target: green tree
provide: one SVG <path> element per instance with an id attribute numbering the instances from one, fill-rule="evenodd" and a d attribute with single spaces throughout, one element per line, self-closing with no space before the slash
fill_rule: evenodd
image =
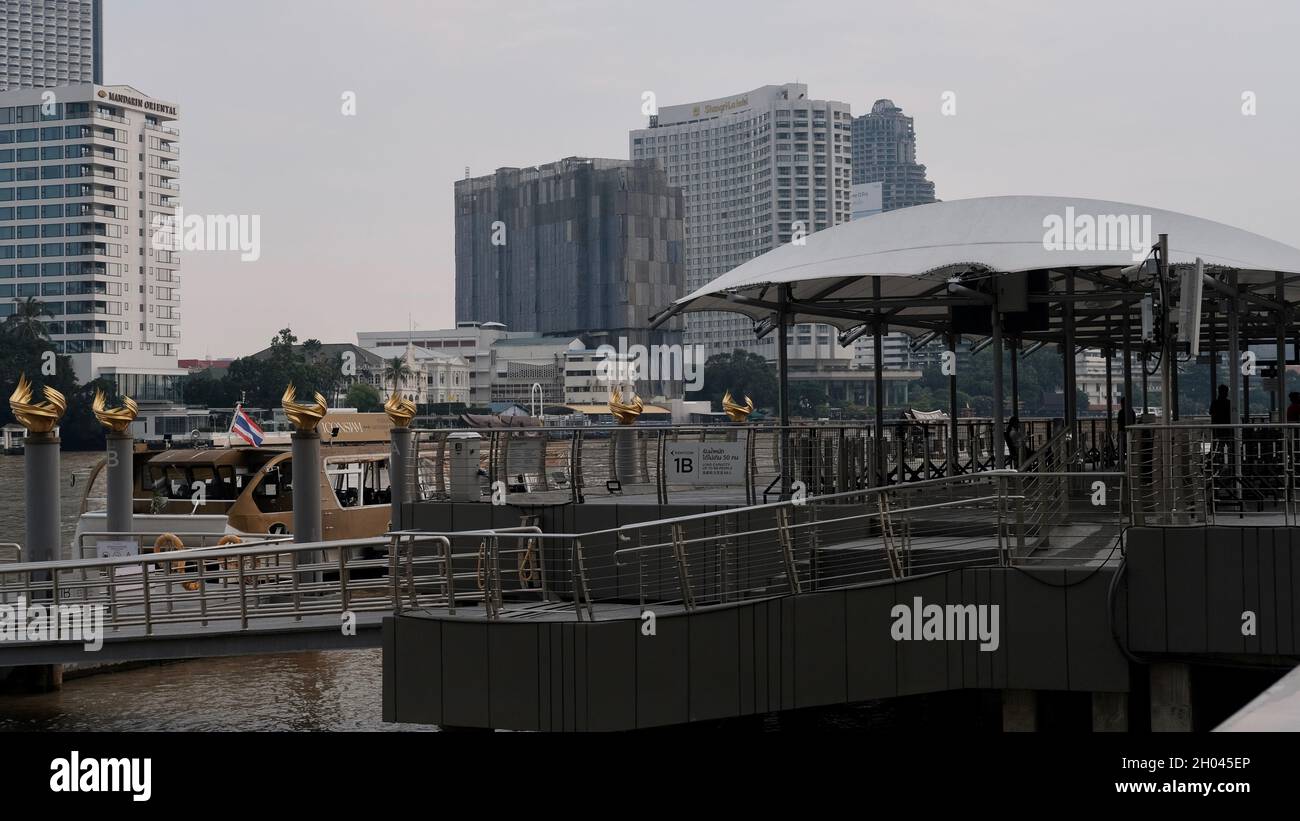
<path id="1" fill-rule="evenodd" d="M 15 304 L 15 312 L 5 319 L 3 329 L 6 335 L 17 340 L 38 341 L 50 339 L 42 317 L 54 318 L 44 303 L 34 297 L 28 297 L 24 300 Z"/>
<path id="2" fill-rule="evenodd" d="M 381 411 L 383 407 L 379 393 L 374 387 L 363 382 L 356 382 L 349 387 L 344 398 L 344 406 L 355 408 L 359 412 L 376 412 Z"/>
<path id="3" fill-rule="evenodd" d="M 717 354 L 706 360 L 703 379 L 703 385 L 695 398 L 709 400 L 714 410 L 720 411 L 722 398 L 727 391 L 731 392 L 735 401 L 743 403 L 745 395 L 751 397 L 756 408 L 772 409 L 777 403 L 778 385 L 775 368 L 761 356 L 738 349 L 730 354 Z"/>
<path id="4" fill-rule="evenodd" d="M 412 376 L 413 372 L 410 366 L 402 356 L 395 356 L 385 362 L 383 371 L 384 379 L 392 384 L 391 394 L 400 394 L 400 385 Z"/>

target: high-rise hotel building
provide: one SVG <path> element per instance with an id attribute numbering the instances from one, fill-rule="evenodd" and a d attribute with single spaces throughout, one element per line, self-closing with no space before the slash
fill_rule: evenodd
<path id="1" fill-rule="evenodd" d="M 0 320 L 20 310 L 29 297 L 40 301 L 50 316 L 43 317 L 57 350 L 70 356 L 79 382 L 106 377 L 121 391 L 143 401 L 176 400 L 183 370 L 176 367 L 180 330 L 178 257 L 175 251 L 155 249 L 151 229 L 161 219 L 174 216 L 179 202 L 178 131 L 169 124 L 179 117 L 175 104 L 150 98 L 130 86 L 82 84 L 51 89 L 23 89 L 0 93 Z"/>
<path id="2" fill-rule="evenodd" d="M 669 184 L 684 188 L 686 211 L 686 276 L 688 293 L 740 264 L 793 239 L 850 220 L 851 152 L 851 112 L 847 103 L 809 99 L 806 84 L 767 85 L 735 96 L 660 108 L 647 127 L 630 132 L 631 159 L 656 159 L 666 171 Z M 776 360 L 776 333 L 757 341 L 752 320 L 737 314 L 713 312 L 686 315 L 686 342 L 704 344 L 708 355 L 744 349 Z M 834 330 L 824 325 L 799 325 L 792 329 L 789 352 L 792 362 L 852 361 L 852 350 L 838 347 Z"/>
<path id="3" fill-rule="evenodd" d="M 0 91 L 24 88 L 54 87 L 86 83 L 102 83 L 102 0 L 4 0 L 0 19 Z"/>

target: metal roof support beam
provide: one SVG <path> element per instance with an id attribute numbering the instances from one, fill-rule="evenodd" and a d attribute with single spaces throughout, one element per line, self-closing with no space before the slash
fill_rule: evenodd
<path id="1" fill-rule="evenodd" d="M 1208 274 L 1203 274 L 1204 282 L 1208 286 L 1229 298 L 1253 303 L 1272 311 L 1287 311 L 1284 301 L 1280 302 L 1257 295 L 1246 289 L 1224 283 Z M 1235 270 L 1229 275 L 1235 280 Z"/>
<path id="2" fill-rule="evenodd" d="M 777 316 L 778 348 L 778 400 L 781 429 L 779 443 L 779 450 L 781 465 L 781 500 L 790 500 L 791 490 L 792 467 L 789 457 L 789 427 L 790 423 L 789 408 L 788 351 L 788 316 L 786 307 L 789 295 L 789 286 L 783 286 L 779 291 L 779 299 Z"/>
<path id="3" fill-rule="evenodd" d="M 873 368 L 875 417 L 874 428 L 877 483 L 882 486 L 888 482 L 885 470 L 885 450 L 883 436 L 884 418 L 883 346 L 881 337 L 883 326 L 877 317 L 874 328 L 873 351 Z M 881 295 L 881 285 L 879 277 L 872 277 L 872 285 L 874 301 L 879 302 Z M 898 482 L 902 482 L 904 478 L 904 465 L 898 464 Z"/>

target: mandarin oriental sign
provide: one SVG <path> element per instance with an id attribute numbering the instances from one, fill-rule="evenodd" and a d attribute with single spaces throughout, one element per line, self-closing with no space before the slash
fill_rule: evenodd
<path id="1" fill-rule="evenodd" d="M 176 110 L 174 106 L 138 97 L 134 97 L 115 92 L 110 92 L 102 89 L 98 91 L 99 98 L 105 98 L 112 102 L 130 106 L 148 111 L 155 111 L 176 116 Z"/>

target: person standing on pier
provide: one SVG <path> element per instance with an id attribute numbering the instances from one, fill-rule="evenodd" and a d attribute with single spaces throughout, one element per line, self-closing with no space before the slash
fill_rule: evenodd
<path id="1" fill-rule="evenodd" d="M 1212 401 L 1209 408 L 1211 425 L 1213 426 L 1213 444 L 1212 455 L 1216 455 L 1221 452 L 1226 456 L 1230 451 L 1230 446 L 1233 436 L 1232 430 L 1226 426 L 1231 425 L 1231 402 L 1229 398 L 1229 387 L 1220 383 L 1217 390 L 1217 398 Z"/>
<path id="2" fill-rule="evenodd" d="M 1127 397 L 1120 395 L 1118 408 L 1116 414 L 1119 443 L 1120 461 L 1121 465 L 1125 464 L 1127 452 L 1127 439 L 1126 432 L 1129 426 L 1136 424 L 1136 415 L 1128 404 Z"/>
<path id="3" fill-rule="evenodd" d="M 1288 423 L 1300 423 L 1300 392 L 1293 391 L 1288 394 L 1290 402 L 1285 411 L 1285 421 Z"/>

